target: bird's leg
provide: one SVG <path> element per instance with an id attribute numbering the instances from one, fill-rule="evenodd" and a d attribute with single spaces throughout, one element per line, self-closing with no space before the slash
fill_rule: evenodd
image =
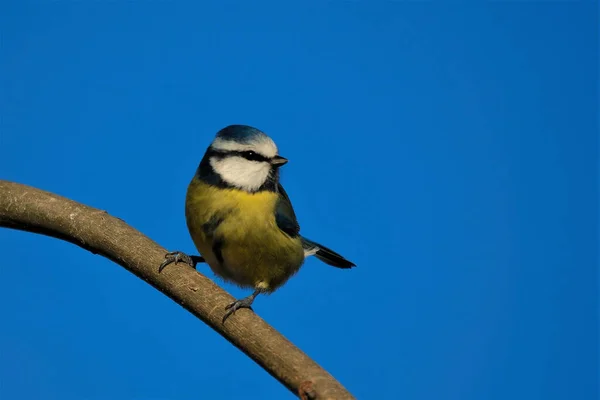
<path id="1" fill-rule="evenodd" d="M 252 309 L 251 306 L 257 295 L 263 292 L 263 289 L 256 289 L 251 295 L 242 299 L 236 301 L 226 306 L 225 309 L 228 310 L 224 316 L 222 322 L 224 323 L 229 316 L 233 314 L 237 310 L 241 308 L 245 308 Z"/>
<path id="2" fill-rule="evenodd" d="M 190 256 L 182 252 L 178 251 L 174 251 L 166 254 L 164 260 L 159 267 L 159 272 L 162 272 L 163 269 L 170 264 L 175 263 L 173 264 L 178 264 L 179 262 L 183 262 L 193 268 L 196 268 L 197 263 L 205 262 L 204 258 L 200 256 L 193 256 L 195 255 Z"/>

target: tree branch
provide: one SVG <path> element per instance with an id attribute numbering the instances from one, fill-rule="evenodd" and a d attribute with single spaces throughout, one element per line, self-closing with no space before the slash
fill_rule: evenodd
<path id="1" fill-rule="evenodd" d="M 161 273 L 157 271 L 167 251 L 154 242 L 119 219 L 109 215 L 104 211 L 89 207 L 48 192 L 20 184 L 0 180 L 0 226 L 52 236 L 75 244 L 95 254 L 99 254 L 117 263 L 158 289 L 208 325 L 241 350 L 295 394 L 307 399 L 348 399 L 354 397 L 328 373 L 258 316 L 249 310 L 240 310 L 223 325 L 221 321 L 225 311 L 224 307 L 235 299 L 202 274 L 181 263 L 177 265 L 172 264 Z"/>

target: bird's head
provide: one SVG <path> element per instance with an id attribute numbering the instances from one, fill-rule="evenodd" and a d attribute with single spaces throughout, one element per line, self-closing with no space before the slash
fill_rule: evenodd
<path id="1" fill-rule="evenodd" d="M 207 151 L 203 161 L 206 165 L 205 173 L 216 174 L 225 185 L 252 192 L 267 189 L 274 190 L 278 179 L 278 168 L 289 161 L 278 155 L 278 150 L 273 140 L 260 130 L 246 125 L 230 125 L 219 131 Z"/>

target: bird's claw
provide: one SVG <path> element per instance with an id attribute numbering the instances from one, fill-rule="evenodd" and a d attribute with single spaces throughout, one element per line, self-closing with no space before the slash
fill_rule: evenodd
<path id="1" fill-rule="evenodd" d="M 159 267 L 159 273 L 167 266 L 173 263 L 176 264 L 182 262 L 188 265 L 193 268 L 195 268 L 197 262 L 194 261 L 192 257 L 182 252 L 178 251 L 174 251 L 166 254 L 164 260 Z"/>
<path id="2" fill-rule="evenodd" d="M 245 299 L 237 300 L 232 303 L 227 305 L 225 308 L 227 311 L 224 316 L 221 323 L 225 323 L 226 319 L 237 311 L 238 309 L 245 308 L 252 310 L 251 306 L 253 301 L 253 297 L 252 299 L 248 298 L 243 298 Z"/>

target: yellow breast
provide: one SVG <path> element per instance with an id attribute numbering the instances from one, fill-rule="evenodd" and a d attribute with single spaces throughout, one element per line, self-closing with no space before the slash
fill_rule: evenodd
<path id="1" fill-rule="evenodd" d="M 278 194 L 266 191 L 255 193 L 250 193 L 240 190 L 219 188 L 205 183 L 194 177 L 188 188 L 186 199 L 186 218 L 192 239 L 201 254 L 215 273 L 225 279 L 244 287 L 262 288 L 268 291 L 274 290 L 281 285 L 299 269 L 304 259 L 304 254 L 299 237 L 292 238 L 279 229 L 276 223 L 275 214 L 278 198 Z M 212 234 L 208 234 L 212 224 L 217 225 Z M 214 252 L 216 243 L 222 259 Z"/>

